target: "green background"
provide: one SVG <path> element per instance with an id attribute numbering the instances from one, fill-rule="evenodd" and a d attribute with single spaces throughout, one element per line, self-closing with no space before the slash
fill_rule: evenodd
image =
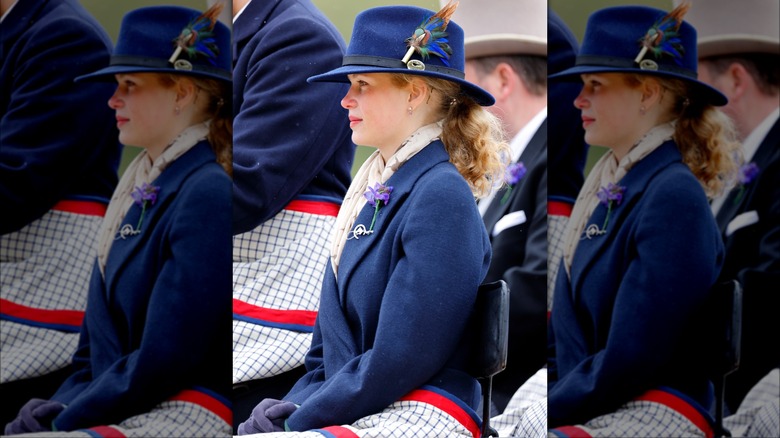
<path id="1" fill-rule="evenodd" d="M 410 0 L 406 1 L 378 0 L 312 0 L 316 5 L 326 14 L 341 32 L 347 42 L 349 41 L 355 16 L 361 11 L 373 7 L 385 5 L 415 5 L 438 11 L 439 5 L 438 0 Z M 81 0 L 82 4 L 101 22 L 115 42 L 123 15 L 130 10 L 151 5 L 163 4 L 187 6 L 204 11 L 208 4 L 207 0 L 183 0 L 162 2 L 158 0 Z M 594 11 L 605 7 L 626 4 L 641 4 L 668 10 L 672 8 L 672 0 L 549 0 L 548 3 L 570 27 L 580 42 L 584 31 L 587 17 Z M 373 149 L 359 146 L 354 163 L 353 174 Z M 120 171 L 122 171 L 133 157 L 139 152 L 138 148 L 126 146 Z M 593 163 L 605 150 L 599 147 L 591 147 L 586 169 L 590 169 Z M 486 8 L 490 8 L 490 0 L 483 0 Z M 527 0 L 516 0 L 519 8 Z"/>

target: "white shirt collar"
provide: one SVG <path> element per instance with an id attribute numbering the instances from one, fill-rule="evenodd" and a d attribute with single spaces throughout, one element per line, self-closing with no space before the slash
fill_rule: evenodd
<path id="1" fill-rule="evenodd" d="M 18 0 L 15 0 L 2 16 L 0 16 L 0 23 L 4 20 L 18 2 Z"/>
<path id="2" fill-rule="evenodd" d="M 235 23 L 238 18 L 244 11 L 251 2 L 253 0 L 249 0 L 235 15 L 233 18 L 233 24 L 235 24 Z"/>

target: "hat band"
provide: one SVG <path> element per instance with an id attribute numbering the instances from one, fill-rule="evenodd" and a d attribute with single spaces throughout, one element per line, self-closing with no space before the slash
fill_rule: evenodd
<path id="1" fill-rule="evenodd" d="M 677 74 L 689 77 L 693 79 L 697 79 L 697 72 L 685 68 L 668 65 L 660 65 L 656 63 L 651 63 L 657 67 L 653 69 L 648 69 L 642 68 L 632 59 L 603 56 L 581 55 L 583 56 L 577 56 L 575 66 L 596 66 L 635 69 L 645 72 L 659 71 Z"/>
<path id="2" fill-rule="evenodd" d="M 162 59 L 137 56 L 116 55 L 111 57 L 109 66 L 129 66 L 146 67 L 160 69 L 169 69 L 175 72 L 186 73 L 190 71 L 213 74 L 228 79 L 232 79 L 232 75 L 224 70 L 219 68 L 199 64 L 193 66 L 190 62 L 191 69 L 180 69 L 176 68 L 166 60 Z"/>
<path id="3" fill-rule="evenodd" d="M 411 73 L 418 71 L 427 71 L 445 74 L 460 79 L 464 79 L 466 74 L 456 69 L 421 63 L 424 67 L 417 69 L 410 68 L 406 63 L 398 59 L 375 56 L 355 55 L 344 56 L 342 66 L 358 65 L 363 66 L 373 66 L 407 70 Z"/>

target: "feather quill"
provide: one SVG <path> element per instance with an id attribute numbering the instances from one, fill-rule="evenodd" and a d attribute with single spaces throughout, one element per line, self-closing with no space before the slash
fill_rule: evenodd
<path id="1" fill-rule="evenodd" d="M 678 31 L 685 15 L 690 7 L 690 3 L 686 2 L 682 2 L 668 14 L 658 20 L 646 33 L 639 41 L 642 48 L 635 60 L 636 64 L 640 62 L 649 50 L 655 58 L 659 59 L 664 55 L 668 55 L 675 59 L 677 63 L 685 51 L 679 36 Z"/>
<path id="2" fill-rule="evenodd" d="M 173 41 L 176 48 L 169 60 L 171 64 L 178 58 L 183 50 L 191 60 L 199 56 L 204 56 L 214 65 L 214 59 L 219 55 L 219 49 L 213 34 L 213 30 L 217 20 L 224 6 L 222 2 L 217 2 L 206 11 L 191 21 Z"/>
<path id="3" fill-rule="evenodd" d="M 432 55 L 440 57 L 445 65 L 449 65 L 448 58 L 452 54 L 452 50 L 448 43 L 446 29 L 452 16 L 458 5 L 458 1 L 450 0 L 444 7 L 431 17 L 425 20 L 416 28 L 411 36 L 405 40 L 408 50 L 401 62 L 407 63 L 412 55 L 416 51 L 423 59 L 427 59 Z"/>

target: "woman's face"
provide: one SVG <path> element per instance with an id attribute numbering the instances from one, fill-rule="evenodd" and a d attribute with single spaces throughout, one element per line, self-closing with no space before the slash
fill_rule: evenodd
<path id="1" fill-rule="evenodd" d="M 395 85 L 390 74 L 378 73 L 349 75 L 350 85 L 349 91 L 341 101 L 341 105 L 349 111 L 349 123 L 353 132 L 352 141 L 358 145 L 375 147 L 379 149 L 385 157 L 389 157 L 416 128 L 410 127 L 411 119 L 408 113 L 410 91 Z"/>
<path id="2" fill-rule="evenodd" d="M 116 90 L 108 103 L 110 107 L 116 111 L 117 128 L 119 129 L 119 139 L 122 144 L 146 148 L 151 152 L 161 152 L 170 142 L 174 140 L 179 130 L 178 125 L 174 121 L 176 110 L 176 94 L 175 87 L 164 87 L 161 83 L 158 75 L 153 73 L 116 74 L 118 84 Z"/>
<path id="3" fill-rule="evenodd" d="M 640 123 L 642 99 L 640 88 L 633 88 L 627 84 L 623 75 L 618 73 L 581 74 L 584 85 L 580 93 L 574 101 L 574 106 L 581 110 L 582 124 L 585 131 L 585 142 L 591 145 L 607 147 L 616 151 L 626 153 L 643 135 L 644 124 Z"/>

